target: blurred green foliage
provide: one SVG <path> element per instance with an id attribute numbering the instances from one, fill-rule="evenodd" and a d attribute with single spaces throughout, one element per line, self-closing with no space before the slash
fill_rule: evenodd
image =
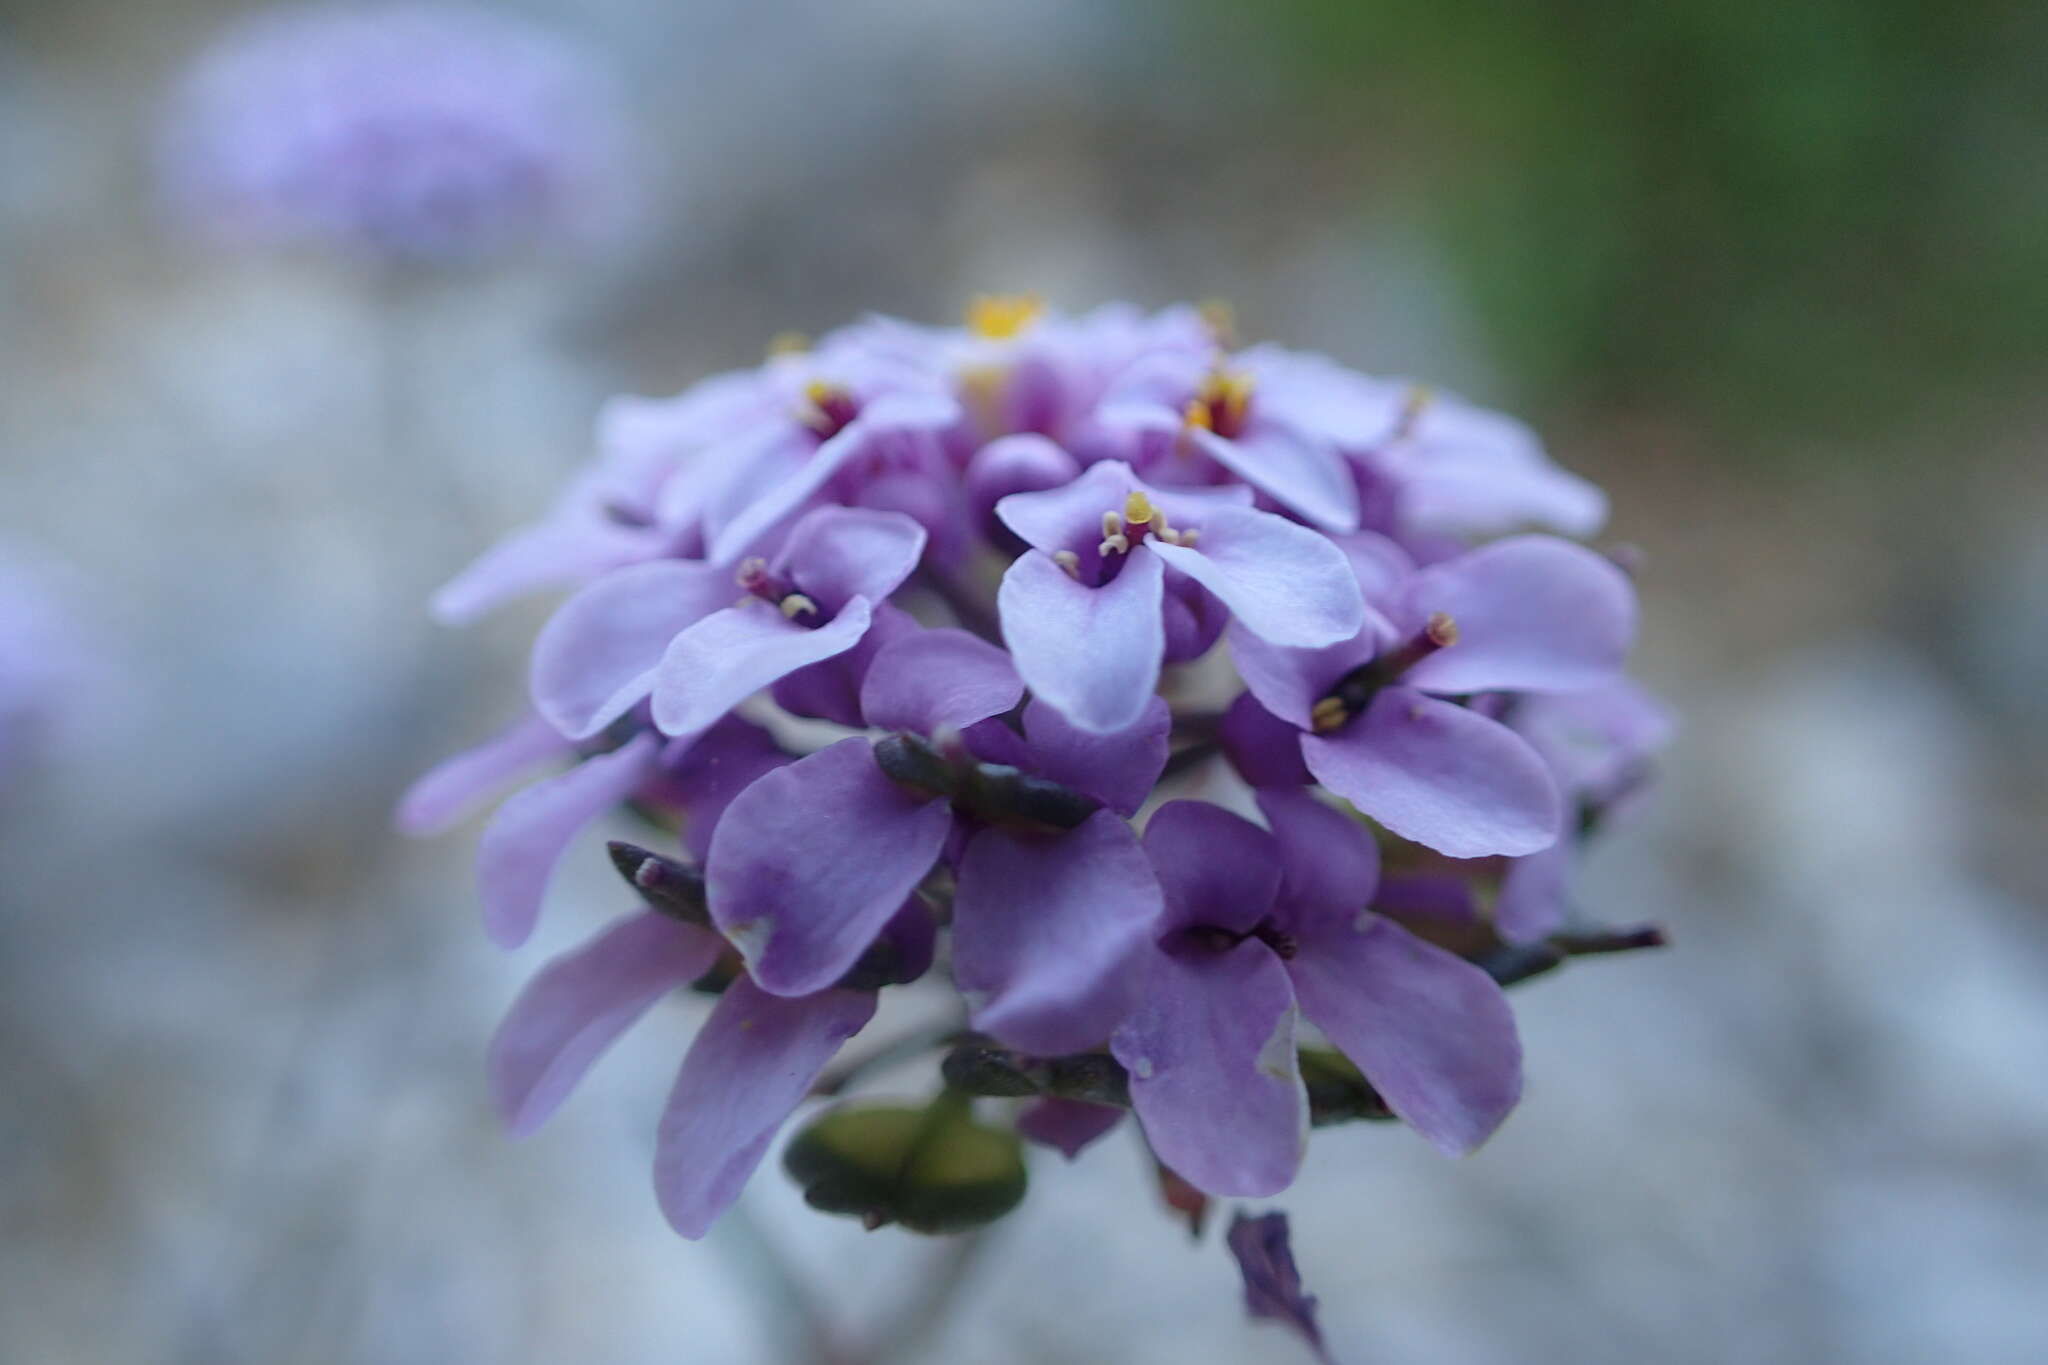
<path id="1" fill-rule="evenodd" d="M 1203 0 L 1204 43 L 1226 61 L 1263 51 L 1314 118 L 1355 145 L 1358 171 L 1378 210 L 1395 205 L 1446 250 L 1505 369 L 1531 393 L 1675 403 L 1717 422 L 1855 431 L 1917 411 L 1933 419 L 2037 370 L 2048 349 L 2048 5 L 1897 0 L 1726 0 L 1710 5 L 1561 0 L 1469 7 L 1415 0 Z"/>

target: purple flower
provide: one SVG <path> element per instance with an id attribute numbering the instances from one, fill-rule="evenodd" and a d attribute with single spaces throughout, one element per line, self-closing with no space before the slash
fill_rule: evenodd
<path id="1" fill-rule="evenodd" d="M 1564 541 L 1538 536 L 1511 538 L 1418 571 L 1392 543 L 1363 533 L 1349 545 L 1371 610 L 1366 627 L 1348 640 L 1317 650 L 1279 648 L 1238 624 L 1230 632 L 1233 656 L 1250 692 L 1268 712 L 1300 731 L 1299 752 L 1313 778 L 1397 834 L 1455 857 L 1532 853 L 1556 841 L 1562 811 L 1556 783 L 1540 755 L 1510 728 L 1449 698 L 1487 692 L 1570 691 L 1603 684 L 1618 674 L 1634 632 L 1634 595 L 1626 576 L 1599 555 Z"/>
<path id="2" fill-rule="evenodd" d="M 1272 1195 L 1291 1183 L 1306 1146 L 1308 1107 L 1295 1050 L 1297 1008 L 1360 1069 L 1394 1112 L 1447 1154 L 1468 1152 L 1492 1133 L 1520 1097 L 1521 1055 L 1513 1019 L 1499 987 L 1483 971 L 1366 910 L 1378 878 L 1378 850 L 1361 826 L 1299 790 L 1271 790 L 1257 796 L 1271 833 L 1205 802 L 1171 801 L 1153 816 L 1143 842 L 1166 898 L 1155 950 L 1145 965 L 1134 1015 L 1112 1036 L 1112 1053 L 1129 1070 L 1132 1100 L 1155 1154 L 1184 1178 L 1212 1195 Z"/>
<path id="3" fill-rule="evenodd" d="M 976 1027 L 1034 1053 L 1065 1053 L 1097 1044 L 1123 1016 L 1130 982 L 1119 970 L 1159 908 L 1159 893 L 1135 837 L 1119 813 L 1134 810 L 1165 762 L 1167 717 L 1161 704 L 1121 735 L 1101 736 L 1075 729 L 1038 701 L 1025 709 L 1021 734 L 983 723 L 1015 706 L 1023 687 L 1001 651 L 959 631 L 922 631 L 884 647 L 868 673 L 861 700 L 870 724 L 927 737 L 967 728 L 966 744 L 999 757 L 1006 769 L 1043 778 L 1103 808 L 1063 807 L 1059 823 L 1001 819 L 984 801 L 987 774 L 956 752 L 957 771 L 934 772 L 927 787 L 897 780 L 866 738 L 846 739 L 758 780 L 730 805 L 709 850 L 707 884 L 712 920 L 741 951 L 755 980 L 767 991 L 806 995 L 843 975 L 942 858 L 954 864 L 953 966 Z"/>
<path id="4" fill-rule="evenodd" d="M 490 9 L 450 4 L 384 4 L 358 7 L 323 5 L 267 11 L 230 27 L 194 64 L 173 97 L 162 156 L 164 187 L 175 213 L 198 232 L 225 242 L 322 242 L 399 258 L 464 258 L 535 242 L 589 239 L 614 232 L 626 212 L 625 137 L 615 93 L 587 56 L 552 35 Z"/>
<path id="5" fill-rule="evenodd" d="M 1233 1218 L 1225 1241 L 1240 1269 L 1244 1284 L 1246 1309 L 1250 1316 L 1278 1321 L 1298 1334 L 1326 1365 L 1331 1359 L 1316 1320 L 1317 1299 L 1305 1291 L 1291 1249 L 1287 1215 L 1275 1211 L 1254 1218 L 1238 1212 Z"/>
<path id="6" fill-rule="evenodd" d="M 1031 548 L 1009 567 L 997 598 L 1006 642 L 1031 690 L 1085 729 L 1111 733 L 1135 724 L 1155 691 L 1166 641 L 1163 607 L 1167 571 L 1183 575 L 1222 601 L 1244 631 L 1277 646 L 1326 646 L 1356 632 L 1365 617 L 1360 592 L 1340 550 L 1325 537 L 1280 517 L 1250 509 L 1243 491 L 1166 492 L 1145 485 L 1120 461 L 1094 464 L 1063 489 L 1010 495 L 997 504 L 997 514 Z"/>

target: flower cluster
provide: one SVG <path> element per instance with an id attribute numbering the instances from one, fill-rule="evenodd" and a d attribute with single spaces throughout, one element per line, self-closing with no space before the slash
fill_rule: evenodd
<path id="1" fill-rule="evenodd" d="M 319 5 L 266 10 L 232 27 L 194 63 L 172 98 L 161 155 L 165 191 L 178 217 L 204 236 L 232 243 L 319 242 L 401 259 L 469 257 L 533 241 L 571 240 L 610 230 L 621 208 L 623 127 L 609 85 L 582 54 L 544 31 L 492 10 L 451 4 L 380 3 L 368 6 Z"/>
<path id="2" fill-rule="evenodd" d="M 1641 776 L 1669 721 L 1622 673 L 1637 611 L 1630 575 L 1611 558 L 1550 532 L 1590 535 L 1605 518 L 1600 491 L 1553 465 L 1525 427 L 1447 396 L 1271 346 L 1235 349 L 1214 313 L 1110 306 L 1068 317 L 1021 298 L 984 298 L 957 329 L 871 319 L 662 401 L 618 400 L 602 415 L 600 457 L 547 517 L 488 553 L 440 592 L 436 610 L 458 621 L 528 589 L 575 586 L 534 644 L 529 718 L 422 779 L 400 812 L 410 830 L 440 827 L 494 788 L 543 765 L 571 765 L 506 800 L 484 832 L 478 865 L 488 932 L 509 948 L 532 933 L 553 866 L 582 826 L 623 806 L 679 837 L 678 856 L 612 845 L 644 906 L 542 971 L 511 1010 L 491 1053 L 493 1086 L 515 1127 L 540 1123 L 605 1047 L 665 994 L 693 984 L 720 997 L 685 1060 L 659 1131 L 656 1188 L 672 1225 L 698 1237 L 732 1201 L 778 1131 L 888 990 L 927 977 L 956 989 L 962 1018 L 942 1035 L 944 1102 L 923 1118 L 861 1110 L 790 1158 L 816 1205 L 924 1226 L 951 1225 L 903 1175 L 940 1125 L 979 1143 L 960 1096 L 1013 1096 L 1007 1128 L 1072 1154 L 1133 1112 L 1164 1173 L 1191 1196 L 1269 1196 L 1295 1178 L 1311 1124 L 1396 1116 L 1448 1154 L 1480 1145 L 1518 1102 L 1522 1054 L 1502 985 L 1579 952 L 1654 942 L 1568 924 L 1570 873 L 1579 844 Z"/>

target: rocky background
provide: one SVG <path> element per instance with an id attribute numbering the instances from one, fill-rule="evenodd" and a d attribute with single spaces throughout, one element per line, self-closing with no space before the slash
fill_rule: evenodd
<path id="1" fill-rule="evenodd" d="M 457 636 L 426 622 L 425 595 L 492 537 L 542 508 L 610 391 L 660 392 L 867 309 L 942 319 L 978 289 L 1035 289 L 1057 300 L 1229 298 L 1245 330 L 1442 382 L 1538 419 L 1560 458 L 1614 490 L 1614 535 L 1648 549 L 1643 670 L 1686 717 L 1658 799 L 1594 862 L 1585 900 L 1613 920 L 1661 919 L 1677 940 L 1663 955 L 1581 962 L 1519 991 L 1531 1079 L 1524 1107 L 1485 1152 L 1456 1165 L 1379 1126 L 1325 1131 L 1285 1208 L 1340 1359 L 1422 1362 L 2030 1362 L 2048 1358 L 2048 853 L 2048 472 L 2038 256 L 2048 236 L 2025 7 L 1724 7 L 1696 25 L 1541 3 L 1506 31 L 1406 4 L 1277 6 L 615 0 L 526 4 L 618 61 L 646 146 L 647 205 L 636 236 L 603 259 L 384 278 L 320 257 L 207 255 L 165 230 L 150 179 L 149 130 L 180 61 L 238 7 L 210 0 L 0 2 L 0 539 L 67 568 L 102 662 L 58 747 L 0 798 L 0 1356 L 19 1362 L 796 1362 L 827 1335 L 900 1362 L 1285 1359 L 1292 1342 L 1242 1320 L 1229 1259 L 1163 1214 L 1127 1137 L 1062 1164 L 1041 1154 L 1027 1206 L 971 1250 L 954 1310 L 927 1331 L 902 1319 L 963 1249 L 811 1216 L 770 1168 L 708 1242 L 673 1238 L 647 1189 L 652 1126 L 692 1008 L 636 1031 L 543 1135 L 515 1144 L 487 1113 L 480 1066 L 487 1031 L 530 967 L 621 903 L 594 839 L 572 860 L 541 942 L 510 959 L 483 943 L 468 881 L 475 830 L 420 846 L 388 834 L 388 806 L 421 766 L 488 733 L 516 707 L 536 605 Z"/>

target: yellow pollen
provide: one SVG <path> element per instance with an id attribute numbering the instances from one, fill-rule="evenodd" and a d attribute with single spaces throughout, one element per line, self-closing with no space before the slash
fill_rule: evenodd
<path id="1" fill-rule="evenodd" d="M 1152 521 L 1156 510 L 1143 490 L 1135 490 L 1128 494 L 1123 511 L 1123 519 L 1127 524 L 1142 525 Z M 1161 525 L 1165 524 L 1162 516 Z"/>
<path id="2" fill-rule="evenodd" d="M 766 353 L 769 358 L 805 353 L 810 347 L 810 339 L 805 333 L 793 330 L 786 330 L 776 334 L 767 344 Z"/>
<path id="3" fill-rule="evenodd" d="M 971 300 L 966 309 L 966 325 L 975 336 L 989 340 L 1006 340 L 1019 336 L 1045 309 L 1040 296 L 1030 294 L 980 294 Z"/>
<path id="4" fill-rule="evenodd" d="M 819 611 L 814 601 L 801 593 L 791 593 L 780 600 L 779 607 L 785 617 L 792 620 L 801 615 L 816 615 Z"/>

